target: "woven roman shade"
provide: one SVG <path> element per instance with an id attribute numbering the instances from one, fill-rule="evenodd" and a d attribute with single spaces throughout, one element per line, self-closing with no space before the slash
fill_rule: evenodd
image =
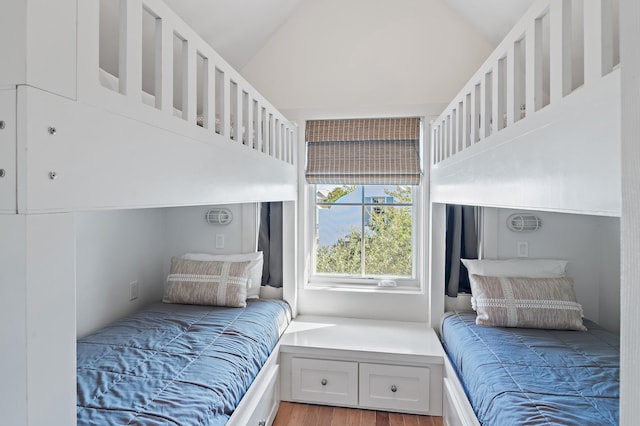
<path id="1" fill-rule="evenodd" d="M 367 184 L 400 185 L 419 185 L 421 175 L 420 134 L 420 118 L 392 118 L 384 119 L 308 120 L 305 133 L 307 152 L 305 177 L 309 183 L 362 185 Z"/>

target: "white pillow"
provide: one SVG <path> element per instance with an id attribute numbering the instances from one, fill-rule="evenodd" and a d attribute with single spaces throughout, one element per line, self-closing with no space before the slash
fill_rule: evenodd
<path id="1" fill-rule="evenodd" d="M 217 261 L 240 262 L 249 261 L 249 279 L 247 285 L 247 299 L 258 299 L 260 294 L 260 290 L 262 278 L 263 262 L 263 251 L 259 251 L 254 253 L 222 255 L 224 254 L 193 253 L 187 253 L 181 256 L 183 259 L 205 261 Z"/>
<path id="2" fill-rule="evenodd" d="M 480 260 L 472 259 L 461 259 L 468 271 L 469 275 L 474 275 L 500 277 L 548 278 L 557 278 L 564 277 L 566 266 L 568 262 L 566 260 L 544 259 L 518 259 L 496 260 L 484 259 Z"/>

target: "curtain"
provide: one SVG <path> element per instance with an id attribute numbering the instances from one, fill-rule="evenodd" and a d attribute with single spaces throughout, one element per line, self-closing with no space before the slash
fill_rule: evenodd
<path id="1" fill-rule="evenodd" d="M 445 291 L 448 296 L 453 297 L 457 297 L 458 292 L 471 292 L 467 270 L 459 259 L 463 258 L 478 259 L 478 237 L 475 207 L 455 205 L 447 205 L 446 209 L 447 221 L 446 238 Z"/>
<path id="2" fill-rule="evenodd" d="M 283 217 L 282 202 L 272 202 L 268 203 L 261 203 L 260 212 L 260 222 L 258 240 L 258 250 L 263 252 L 263 266 L 262 281 L 261 285 L 269 285 L 275 287 L 282 287 L 283 283 Z"/>
<path id="3" fill-rule="evenodd" d="M 421 122 L 419 118 L 390 118 L 380 119 L 309 120 L 306 124 L 305 136 L 306 144 L 306 158 L 305 175 L 308 183 L 362 185 L 369 184 L 392 185 L 418 185 L 422 174 L 420 145 Z"/>

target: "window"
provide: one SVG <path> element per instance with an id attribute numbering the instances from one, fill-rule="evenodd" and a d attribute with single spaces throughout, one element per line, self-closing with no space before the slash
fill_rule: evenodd
<path id="1" fill-rule="evenodd" d="M 313 276 L 318 279 L 346 279 L 354 282 L 360 280 L 377 281 L 381 279 L 402 280 L 415 280 L 414 244 L 416 240 L 414 214 L 416 202 L 415 187 L 408 185 L 323 185 L 319 184 L 315 186 L 315 222 L 312 253 L 313 263 Z"/>
<path id="2" fill-rule="evenodd" d="M 307 218 L 309 241 L 308 251 L 310 283 L 329 286 L 344 285 L 351 286 L 383 285 L 416 288 L 418 284 L 420 242 L 418 226 L 421 208 L 419 193 L 421 178 L 421 122 L 419 118 L 399 118 L 395 119 L 371 119 L 307 121 L 306 129 L 307 153 L 305 176 L 308 183 L 310 212 Z"/>

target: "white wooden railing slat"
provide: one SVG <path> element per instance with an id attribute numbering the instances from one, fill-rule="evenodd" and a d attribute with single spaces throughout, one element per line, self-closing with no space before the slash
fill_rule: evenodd
<path id="1" fill-rule="evenodd" d="M 159 61 L 160 71 L 157 85 L 159 84 L 160 90 L 156 92 L 155 96 L 161 99 L 155 101 L 160 103 L 160 109 L 167 115 L 173 115 L 173 28 L 167 19 L 161 18 L 160 28 L 161 36 L 161 44 L 157 50 L 157 61 Z"/>
<path id="2" fill-rule="evenodd" d="M 572 13 L 571 0 L 557 0 L 550 3 L 550 103 L 554 103 L 570 93 L 572 88 Z"/>
<path id="3" fill-rule="evenodd" d="M 584 77 L 585 85 L 602 77 L 605 64 L 605 59 L 603 55 L 603 38 L 605 31 L 602 13 L 603 12 L 604 0 L 586 0 L 583 5 L 584 11 Z"/>
<path id="4" fill-rule="evenodd" d="M 120 44 L 119 55 L 119 88 L 121 94 L 131 97 L 137 97 L 140 102 L 142 94 L 141 84 L 142 80 L 142 0 L 120 0 L 120 35 L 119 40 Z"/>

